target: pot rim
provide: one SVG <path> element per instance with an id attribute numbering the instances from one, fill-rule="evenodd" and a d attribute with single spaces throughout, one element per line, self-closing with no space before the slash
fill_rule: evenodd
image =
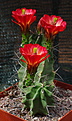
<path id="1" fill-rule="evenodd" d="M 72 117 L 72 110 L 70 110 L 70 111 L 60 118 L 58 121 L 71 121 Z"/>
<path id="2" fill-rule="evenodd" d="M 7 112 L 1 109 L 0 110 L 0 119 L 2 116 L 4 120 L 1 121 L 5 121 L 6 118 L 6 121 L 28 121 L 26 120 L 25 120 L 17 116 Z"/>

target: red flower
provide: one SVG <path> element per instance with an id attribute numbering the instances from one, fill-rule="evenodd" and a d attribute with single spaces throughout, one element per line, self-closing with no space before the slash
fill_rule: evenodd
<path id="1" fill-rule="evenodd" d="M 21 61 L 27 64 L 28 70 L 30 74 L 32 74 L 36 72 L 36 70 L 40 62 L 41 63 L 42 61 L 46 60 L 46 58 L 50 57 L 50 55 L 48 53 L 47 49 L 46 48 L 39 45 L 39 44 L 25 44 L 23 48 L 22 47 L 20 48 L 20 53 L 23 55 L 24 58 L 25 58 L 25 60 L 23 60 L 21 59 Z M 26 61 L 25 61 L 26 60 Z"/>
<path id="2" fill-rule="evenodd" d="M 54 36 L 60 32 L 65 30 L 66 26 L 66 22 L 64 21 L 63 20 L 60 16 L 53 15 L 49 16 L 50 15 L 44 15 L 40 20 L 37 27 L 39 31 L 40 29 L 40 32 L 42 27 L 43 27 L 45 31 L 45 34 L 48 39 L 53 39 Z"/>
<path id="3" fill-rule="evenodd" d="M 36 10 L 34 9 L 35 10 L 31 9 L 21 8 L 23 9 L 16 9 L 16 11 L 12 11 L 12 17 L 17 21 L 12 20 L 12 21 L 20 26 L 23 33 L 27 33 L 29 30 L 31 24 L 36 20 L 36 16 L 33 15 L 36 13 Z"/>

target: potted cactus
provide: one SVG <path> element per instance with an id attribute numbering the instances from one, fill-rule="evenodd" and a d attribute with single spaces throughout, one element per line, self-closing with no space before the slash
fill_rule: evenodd
<path id="1" fill-rule="evenodd" d="M 30 29 L 30 25 L 36 20 L 36 16 L 34 15 L 36 12 L 36 10 L 23 8 L 21 9 L 16 9 L 16 11 L 12 11 L 12 17 L 16 20 L 12 20 L 12 21 L 20 26 L 22 34 L 22 42 L 20 48 L 19 47 L 20 55 L 21 55 L 19 61 L 20 59 L 20 64 L 21 66 L 19 70 L 18 69 L 19 85 L 18 83 L 21 92 L 22 98 L 22 103 L 24 103 L 24 108 L 29 110 L 30 111 L 30 115 L 37 115 L 35 114 L 47 115 L 48 112 L 46 106 L 47 108 L 47 105 L 53 106 L 54 104 L 53 93 L 52 93 L 55 86 L 61 86 L 60 82 L 54 81 L 55 76 L 56 72 L 55 72 L 53 67 L 54 65 L 54 59 L 53 48 L 53 44 L 55 40 L 56 35 L 60 32 L 64 31 L 66 28 L 66 23 L 60 16 L 52 15 L 50 16 L 46 14 L 40 19 L 37 25 L 37 29 L 36 33 L 32 32 Z M 4 92 L 0 93 L 3 94 L 3 93 Z M 64 84 L 63 82 L 62 84 Z"/>
<path id="2" fill-rule="evenodd" d="M 14 121 L 12 120 L 19 121 L 28 121 L 26 120 L 25 120 L 14 115 L 12 115 L 12 114 L 5 111 L 1 109 L 0 110 L 0 120 L 3 121 Z M 72 90 L 72 85 L 68 84 L 65 83 L 60 81 L 54 80 L 55 85 L 58 87 L 62 88 L 66 90 L 67 89 Z M 70 111 L 60 118 L 58 121 L 69 121 L 67 120 L 71 121 L 72 117 L 72 110 Z M 9 94 L 7 92 L 13 87 L 11 86 L 5 90 L 1 92 L 0 93 L 0 98 L 3 98 Z M 15 85 L 19 85 L 17 84 L 19 83 L 15 84 Z"/>

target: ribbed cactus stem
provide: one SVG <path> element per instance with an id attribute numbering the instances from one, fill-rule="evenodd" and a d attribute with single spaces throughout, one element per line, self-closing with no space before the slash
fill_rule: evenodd
<path id="1" fill-rule="evenodd" d="M 40 63 L 36 70 L 36 73 L 32 74 L 29 73 L 29 71 L 27 71 L 27 67 L 28 66 L 24 65 L 23 64 L 24 68 L 22 67 L 19 69 L 18 74 L 20 81 L 19 80 L 19 85 L 21 90 L 24 94 L 22 102 L 24 103 L 24 108 L 30 109 L 31 115 L 34 115 L 38 113 L 41 114 L 47 115 L 48 111 L 47 113 L 47 105 L 53 105 L 53 97 L 52 93 L 54 86 L 53 82 L 55 75 L 53 67 L 54 63 L 53 56 L 52 43 L 50 42 L 46 45 L 48 48 L 48 52 L 49 50 L 50 57 L 44 61 Z M 47 44 L 43 41 L 45 41 L 44 38 L 44 36 L 41 36 L 42 39 L 43 37 L 43 40 L 41 44 L 45 44 L 43 45 Z M 38 48 L 34 48 L 34 52 L 36 53 L 37 49 Z M 29 39 L 32 39 L 34 37 L 33 35 L 32 38 Z M 29 40 L 31 41 L 33 40 L 31 40 Z"/>

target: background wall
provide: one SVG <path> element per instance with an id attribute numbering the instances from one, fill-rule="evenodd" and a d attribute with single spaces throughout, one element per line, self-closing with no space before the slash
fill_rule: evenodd
<path id="1" fill-rule="evenodd" d="M 58 76 L 56 76 L 56 79 L 63 81 L 64 80 L 67 84 L 68 83 L 72 84 L 72 1 L 70 0 L 11 0 L 4 0 L 0 1 L 0 88 L 4 87 L 3 88 L 3 89 L 9 86 L 18 81 L 17 75 L 17 71 L 19 67 L 18 60 L 18 59 L 15 53 L 17 53 L 21 42 L 21 35 L 19 26 L 11 22 L 12 16 L 11 18 L 11 13 L 12 11 L 17 9 L 18 8 L 23 8 L 23 7 L 35 9 L 37 10 L 36 17 L 37 15 L 37 21 L 33 23 L 32 27 L 35 27 L 33 28 L 34 30 L 36 25 L 40 18 L 41 17 L 45 14 L 53 15 L 51 14 L 53 14 L 61 16 L 67 23 L 67 27 L 65 31 L 59 34 L 56 38 L 55 44 L 59 44 L 59 46 L 55 48 L 59 51 L 54 50 L 56 57 L 55 68 L 56 70 L 59 66 L 60 67 L 59 71 L 57 73 L 60 75 L 60 76 Z M 62 80 L 60 77 L 61 76 L 64 79 Z"/>

